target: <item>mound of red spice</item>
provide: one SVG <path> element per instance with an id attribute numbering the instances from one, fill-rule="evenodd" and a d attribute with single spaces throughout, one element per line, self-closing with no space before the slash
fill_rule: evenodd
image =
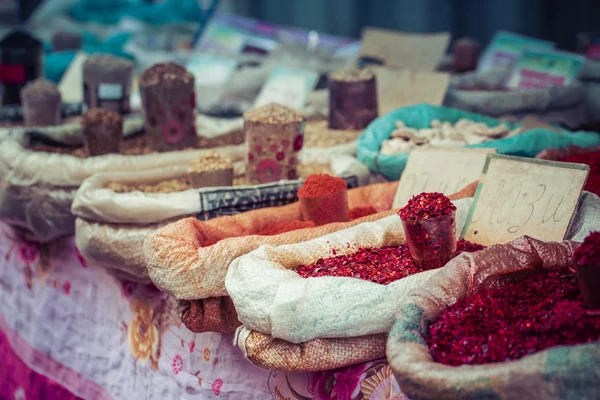
<path id="1" fill-rule="evenodd" d="M 347 186 L 344 179 L 326 174 L 313 174 L 308 176 L 304 183 L 299 189 L 297 193 L 299 198 L 313 198 L 330 195 L 347 190 Z"/>
<path id="2" fill-rule="evenodd" d="M 352 220 L 360 218 L 371 215 L 377 213 L 377 210 L 370 206 L 368 207 L 356 207 L 349 210 L 349 219 Z"/>
<path id="3" fill-rule="evenodd" d="M 559 159 L 559 161 L 564 162 L 576 163 L 590 165 L 590 171 L 587 180 L 583 189 L 600 196 L 600 151 L 595 151 L 586 153 L 576 154 Z"/>
<path id="4" fill-rule="evenodd" d="M 466 364 L 484 364 L 518 359 L 554 346 L 580 344 L 600 340 L 600 316 L 595 316 L 586 312 L 575 276 L 569 268 L 557 268 L 539 273 L 520 281 L 506 284 L 498 288 L 482 290 L 471 296 L 461 300 L 444 311 L 437 321 L 430 325 L 427 340 L 433 359 L 437 362 L 454 366 Z"/>
<path id="5" fill-rule="evenodd" d="M 413 274 L 420 272 L 411 256 L 407 246 L 403 245 L 398 247 L 392 246 L 386 246 L 379 248 L 361 248 L 357 252 L 350 254 L 328 258 L 321 258 L 312 264 L 299 266 L 296 271 L 302 278 L 330 276 L 353 277 L 385 285 Z M 484 249 L 484 246 L 461 240 L 457 244 L 457 255 L 463 252 L 471 252 Z"/>
<path id="6" fill-rule="evenodd" d="M 585 238 L 583 243 L 578 247 L 574 254 L 574 260 L 576 264 L 580 265 L 584 265 L 596 263 L 600 262 L 600 232 L 592 232 Z"/>
<path id="7" fill-rule="evenodd" d="M 415 220 L 430 219 L 448 215 L 457 209 L 456 208 L 449 198 L 438 192 L 424 193 L 426 192 L 414 196 L 409 200 L 406 206 L 399 210 L 398 214 L 402 220 Z"/>

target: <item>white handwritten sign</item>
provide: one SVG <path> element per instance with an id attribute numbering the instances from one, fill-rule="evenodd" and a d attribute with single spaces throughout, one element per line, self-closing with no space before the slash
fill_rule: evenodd
<path id="1" fill-rule="evenodd" d="M 400 181 L 393 203 L 393 208 L 403 207 L 411 197 L 423 192 L 440 192 L 446 195 L 450 195 L 459 191 L 469 184 L 480 179 L 488 154 L 496 152 L 496 149 L 443 149 L 428 148 L 414 150 L 410 153 L 406 167 L 403 172 Z"/>
<path id="2" fill-rule="evenodd" d="M 467 240 L 486 245 L 508 242 L 524 235 L 547 241 L 559 241 L 563 240 L 574 214 L 589 171 L 589 165 L 545 161 L 525 158 L 496 155 L 488 155 L 483 175 L 478 187 L 462 236 Z"/>
<path id="3" fill-rule="evenodd" d="M 406 70 L 394 70 L 384 67 L 372 67 L 373 72 L 377 75 L 377 89 L 379 114 L 383 115 L 398 108 L 421 103 L 425 103 L 435 105 L 442 105 L 445 96 L 449 85 L 450 77 L 448 73 L 428 72 L 413 72 Z"/>

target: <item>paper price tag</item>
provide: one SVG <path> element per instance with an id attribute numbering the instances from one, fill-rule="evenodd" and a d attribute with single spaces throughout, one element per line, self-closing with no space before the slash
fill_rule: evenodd
<path id="1" fill-rule="evenodd" d="M 559 241 L 563 240 L 574 214 L 589 171 L 588 165 L 546 161 L 524 158 L 489 154 L 484 169 L 462 236 L 467 240 L 489 246 L 495 244 L 508 242 L 524 235 L 547 241 Z"/>
<path id="2" fill-rule="evenodd" d="M 383 115 L 398 108 L 421 103 L 426 103 L 434 105 L 441 105 L 443 101 L 449 85 L 450 77 L 448 73 L 417 72 L 393 70 L 385 67 L 371 67 L 377 78 L 377 87 L 379 115 Z"/>
<path id="3" fill-rule="evenodd" d="M 444 56 L 450 40 L 450 35 L 448 32 L 431 34 L 420 34 L 399 32 L 368 27 L 363 30 L 361 41 L 361 46 L 359 56 L 373 58 L 383 61 L 386 67 L 398 69 L 405 69 L 413 71 L 435 71 L 442 60 Z"/>
<path id="4" fill-rule="evenodd" d="M 298 110 L 302 108 L 305 104 L 309 94 L 312 90 L 317 82 L 318 76 L 315 72 L 294 68 L 284 67 L 280 66 L 275 68 L 270 74 L 255 102 L 255 108 L 270 103 L 277 103 Z"/>
<path id="5" fill-rule="evenodd" d="M 488 154 L 495 153 L 497 149 L 440 149 L 428 148 L 413 150 L 409 156 L 406 167 L 403 172 L 400 181 L 393 203 L 393 208 L 403 207 L 411 197 L 423 192 L 440 192 L 446 195 L 458 192 L 469 184 L 480 179 Z"/>
<path id="6" fill-rule="evenodd" d="M 195 54 L 189 59 L 187 66 L 188 71 L 195 76 L 195 86 L 221 86 L 227 83 L 233 74 L 237 66 L 237 61 L 229 58 L 219 57 L 203 54 Z"/>

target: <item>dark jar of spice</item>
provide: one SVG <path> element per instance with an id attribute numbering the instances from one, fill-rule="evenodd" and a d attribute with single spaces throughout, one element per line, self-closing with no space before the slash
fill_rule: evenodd
<path id="1" fill-rule="evenodd" d="M 430 219 L 412 220 L 402 220 L 408 248 L 413 259 L 419 270 L 425 270 L 436 269 L 442 267 L 453 258 L 456 251 L 456 237 L 455 210 L 449 214 Z"/>
<path id="2" fill-rule="evenodd" d="M 36 38 L 24 31 L 13 31 L 0 40 L 0 105 L 20 104 L 20 92 L 28 82 L 32 81 L 40 77 L 43 71 L 43 47 L 41 42 Z"/>

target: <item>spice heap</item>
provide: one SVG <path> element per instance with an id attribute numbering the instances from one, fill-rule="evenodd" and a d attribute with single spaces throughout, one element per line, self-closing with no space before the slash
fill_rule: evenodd
<path id="1" fill-rule="evenodd" d="M 183 67 L 170 62 L 153 65 L 142 73 L 139 79 L 139 85 L 145 117 L 145 130 L 149 146 L 156 151 L 170 151 L 197 146 L 197 138 L 195 124 L 195 110 L 196 104 L 194 80 L 194 76 Z"/>
<path id="2" fill-rule="evenodd" d="M 423 270 L 441 268 L 453 257 L 456 250 L 456 237 L 455 214 L 456 208 L 447 197 L 441 193 L 433 192 L 419 194 L 410 199 L 405 207 L 398 212 L 404 228 L 408 247 L 419 268 Z"/>
<path id="3" fill-rule="evenodd" d="M 304 148 L 322 148 L 331 147 L 356 141 L 363 131 L 350 129 L 346 130 L 338 129 L 329 129 L 328 125 L 328 121 L 324 120 L 319 121 L 307 121 L 305 128 L 305 135 Z"/>
<path id="4" fill-rule="evenodd" d="M 445 310 L 439 318 L 429 328 L 427 340 L 433 360 L 447 365 L 482 364 L 515 360 L 554 346 L 579 344 L 600 340 L 600 316 L 587 314 L 581 299 L 581 295 L 574 275 L 569 268 L 556 268 L 513 283 L 507 283 L 499 288 L 482 290 L 458 302 Z"/>
<path id="5" fill-rule="evenodd" d="M 329 276 L 352 277 L 369 281 L 384 285 L 416 273 L 420 271 L 412 257 L 407 246 L 402 245 L 398 247 L 388 246 L 380 248 L 362 248 L 351 254 L 328 258 L 322 258 L 312 264 L 299 266 L 296 271 L 302 278 Z M 484 246 L 461 240 L 457 243 L 457 255 L 463 252 L 472 252 L 482 250 Z"/>
<path id="6" fill-rule="evenodd" d="M 222 156 L 214 150 L 201 156 L 188 165 L 188 177 L 193 188 L 228 186 L 233 186 L 233 164 L 230 159 Z"/>
<path id="7" fill-rule="evenodd" d="M 600 232 L 593 232 L 587 236 L 583 242 L 574 253 L 574 259 L 577 278 L 585 306 L 590 309 L 595 310 L 600 310 L 600 290 L 597 289 L 600 285 Z"/>
<path id="8" fill-rule="evenodd" d="M 376 77 L 372 72 L 364 69 L 345 69 L 332 72 L 329 76 L 329 129 L 355 130 L 362 130 L 378 116 L 377 88 Z"/>
<path id="9" fill-rule="evenodd" d="M 297 193 L 300 203 L 303 219 L 306 221 L 312 221 L 318 225 L 322 225 L 334 222 L 346 222 L 349 220 L 348 209 L 347 186 L 345 181 L 341 178 L 325 174 L 315 174 L 309 176 L 300 188 Z"/>
<path id="10" fill-rule="evenodd" d="M 275 182 L 284 179 L 298 179 L 298 157 L 304 141 L 304 120 L 302 116 L 293 110 L 278 104 L 271 103 L 248 111 L 244 115 L 244 132 L 248 149 L 246 169 L 246 176 L 249 183 L 255 184 Z"/>
<path id="11" fill-rule="evenodd" d="M 120 153 L 123 139 L 123 120 L 121 116 L 114 112 L 99 108 L 92 108 L 83 114 L 81 121 L 86 149 L 89 156 L 96 156 L 113 153 Z"/>
<path id="12" fill-rule="evenodd" d="M 461 119 L 454 124 L 437 120 L 433 120 L 430 125 L 430 128 L 418 129 L 407 127 L 403 121 L 396 121 L 396 128 L 391 134 L 390 139 L 383 141 L 380 153 L 390 155 L 408 152 L 420 146 L 427 147 L 445 147 L 449 148 L 460 147 L 472 144 L 479 144 L 493 139 L 497 139 L 519 135 L 522 131 L 521 127 L 510 131 L 507 126 L 503 124 L 493 127 L 489 127 L 484 124 L 465 119 Z"/>
<path id="13" fill-rule="evenodd" d="M 587 180 L 583 189 L 600 196 L 600 151 L 595 151 L 586 153 L 576 154 L 559 159 L 560 162 L 565 162 L 585 164 L 590 166 L 590 171 Z"/>
<path id="14" fill-rule="evenodd" d="M 132 77 L 133 65 L 131 61 L 113 56 L 108 54 L 97 54 L 89 57 L 84 61 L 83 68 L 84 100 L 89 108 L 100 107 L 121 114 L 125 114 L 129 112 L 129 100 Z"/>
<path id="15" fill-rule="evenodd" d="M 47 126 L 60 124 L 61 118 L 61 95 L 57 85 L 43 78 L 39 78 L 34 81 L 23 88 L 20 93 L 24 116 L 24 121 L 26 125 L 35 126 Z"/>

